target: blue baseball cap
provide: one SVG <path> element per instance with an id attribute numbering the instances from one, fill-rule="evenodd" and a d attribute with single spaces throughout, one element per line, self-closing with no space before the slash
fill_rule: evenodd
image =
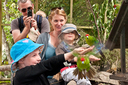
<path id="1" fill-rule="evenodd" d="M 16 61 L 17 62 L 24 57 L 38 48 L 39 48 L 40 54 L 42 52 L 43 48 L 43 47 L 45 45 L 41 44 L 34 43 L 32 40 L 25 38 L 24 39 L 17 41 L 12 47 L 10 51 L 11 58 L 14 60 L 12 64 L 11 65 L 11 71 L 14 73 L 17 69 L 15 63 L 16 65 Z"/>

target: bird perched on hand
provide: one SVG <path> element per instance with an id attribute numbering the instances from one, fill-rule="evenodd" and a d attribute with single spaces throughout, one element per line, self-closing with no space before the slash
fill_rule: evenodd
<path id="1" fill-rule="evenodd" d="M 77 57 L 77 67 L 74 71 L 73 73 L 76 77 L 78 74 L 78 79 L 82 79 L 85 78 L 86 80 L 86 75 L 88 78 L 92 78 L 96 73 L 95 69 L 90 65 L 90 61 L 88 56 L 84 55 L 81 55 L 80 57 L 80 54 L 78 58 L 78 54 L 75 54 L 73 55 Z"/>
<path id="2" fill-rule="evenodd" d="M 105 58 L 105 56 L 101 50 L 103 48 L 103 44 L 100 43 L 99 40 L 98 40 L 93 36 L 88 35 L 90 34 L 86 34 L 85 37 L 86 35 L 85 40 L 88 45 L 93 46 L 94 45 L 98 51 L 102 56 L 103 57 Z"/>
<path id="3" fill-rule="evenodd" d="M 91 46 L 94 45 L 96 46 L 99 42 L 94 36 L 90 36 L 89 34 L 86 34 L 85 40 L 87 44 Z"/>

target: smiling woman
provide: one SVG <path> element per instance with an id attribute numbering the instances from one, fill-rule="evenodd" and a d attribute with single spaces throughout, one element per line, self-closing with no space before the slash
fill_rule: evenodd
<path id="1" fill-rule="evenodd" d="M 52 9 L 50 14 L 48 18 L 49 21 L 51 25 L 51 32 L 47 33 L 49 32 L 42 33 L 39 37 L 38 36 L 37 43 L 42 44 L 44 44 L 44 49 L 40 55 L 42 59 L 43 60 L 47 60 L 52 57 L 56 55 L 55 50 L 58 45 L 60 42 L 59 37 L 58 39 L 58 35 L 59 35 L 61 31 L 61 27 L 65 24 L 67 20 L 67 16 L 64 10 L 57 7 L 53 9 Z M 52 80 L 52 76 L 48 76 L 49 81 L 51 78 Z"/>
<path id="2" fill-rule="evenodd" d="M 65 24 L 67 20 L 67 16 L 64 10 L 63 10 L 56 8 L 56 10 L 55 8 L 53 12 L 52 10 L 48 18 L 50 22 L 51 26 L 51 32 L 47 33 L 49 32 L 42 33 L 39 37 L 38 36 L 37 43 L 44 44 L 45 45 L 44 50 L 41 55 L 42 60 L 47 59 L 49 58 L 47 57 L 52 57 L 57 54 L 55 54 L 55 49 L 58 45 L 60 42 L 59 37 L 58 39 L 58 35 L 59 35 L 61 31 L 61 27 Z M 50 55 L 49 53 L 50 51 Z"/>

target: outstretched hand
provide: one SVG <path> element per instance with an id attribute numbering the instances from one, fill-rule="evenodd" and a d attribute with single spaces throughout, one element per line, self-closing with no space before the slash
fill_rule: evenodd
<path id="1" fill-rule="evenodd" d="M 93 50 L 94 46 L 92 46 L 88 48 L 83 47 L 75 48 L 73 51 L 73 53 L 77 53 L 81 55 L 85 55 L 84 54 L 89 52 Z"/>
<path id="2" fill-rule="evenodd" d="M 90 61 L 99 61 L 101 59 L 94 56 L 95 55 L 90 55 L 89 57 Z"/>

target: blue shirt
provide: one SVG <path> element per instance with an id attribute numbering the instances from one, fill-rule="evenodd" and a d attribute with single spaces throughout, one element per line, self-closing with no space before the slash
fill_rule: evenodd
<path id="1" fill-rule="evenodd" d="M 46 60 L 56 55 L 55 50 L 56 48 L 50 43 L 50 39 L 49 38 L 48 46 L 44 57 L 45 59 Z M 50 79 L 54 76 L 49 76 L 46 78 Z"/>
<path id="2" fill-rule="evenodd" d="M 56 55 L 55 50 L 56 49 L 52 44 L 51 46 L 50 40 L 49 40 L 47 49 L 45 55 L 45 60 L 46 60 Z"/>

